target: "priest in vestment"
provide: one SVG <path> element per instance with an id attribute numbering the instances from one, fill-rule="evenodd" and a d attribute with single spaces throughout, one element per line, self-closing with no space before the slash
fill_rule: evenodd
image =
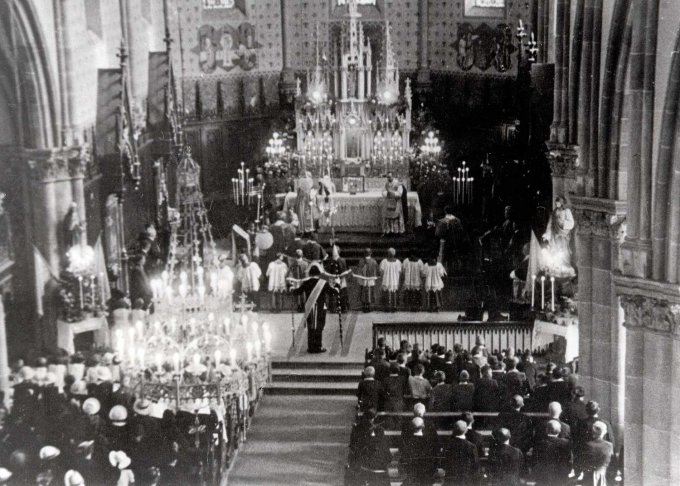
<path id="1" fill-rule="evenodd" d="M 326 261 L 324 265 L 325 272 L 332 277 L 332 282 L 335 287 L 339 288 L 340 295 L 339 302 L 332 300 L 329 307 L 331 312 L 337 312 L 337 304 L 340 303 L 340 312 L 346 312 L 349 308 L 348 292 L 346 275 L 348 275 L 351 271 L 349 270 L 345 259 L 340 256 L 340 249 L 337 245 L 333 245 L 331 252 L 331 258 Z"/>
<path id="2" fill-rule="evenodd" d="M 325 325 L 327 306 L 328 299 L 336 299 L 339 291 L 320 278 L 321 271 L 318 266 L 312 265 L 309 269 L 309 278 L 302 283 L 299 288 L 293 290 L 297 294 L 303 294 L 308 295 L 308 299 L 305 305 L 305 311 L 306 323 L 308 334 L 308 353 L 322 353 L 326 351 L 322 343 L 322 336 Z"/>
<path id="3" fill-rule="evenodd" d="M 382 195 L 384 199 L 383 208 L 383 234 L 403 234 L 405 230 L 402 202 L 403 187 L 399 181 L 394 178 L 391 172 L 387 174 L 387 180 Z"/>
<path id="4" fill-rule="evenodd" d="M 296 205 L 295 211 L 298 217 L 299 222 L 298 231 L 303 234 L 310 234 L 316 230 L 315 224 L 317 219 L 316 214 L 315 202 L 316 191 L 310 171 L 306 171 L 303 177 L 298 180 L 298 185 Z"/>
<path id="5" fill-rule="evenodd" d="M 467 238 L 460 219 L 453 215 L 452 207 L 448 206 L 445 209 L 445 216 L 437 222 L 435 230 L 435 235 L 440 241 L 439 260 L 449 273 L 453 272 L 464 257 L 468 249 Z"/>

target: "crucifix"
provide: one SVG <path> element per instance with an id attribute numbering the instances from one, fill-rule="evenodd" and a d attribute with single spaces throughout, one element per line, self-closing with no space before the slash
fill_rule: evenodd
<path id="1" fill-rule="evenodd" d="M 234 303 L 234 308 L 239 311 L 242 316 L 246 311 L 248 311 L 252 310 L 255 306 L 255 304 L 251 302 L 247 302 L 247 298 L 245 294 L 242 293 L 239 299 L 239 303 L 235 304 Z"/>

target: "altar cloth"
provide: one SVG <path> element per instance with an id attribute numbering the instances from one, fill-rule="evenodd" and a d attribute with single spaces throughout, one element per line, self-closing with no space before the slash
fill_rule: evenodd
<path id="1" fill-rule="evenodd" d="M 332 224 L 336 230 L 377 233 L 382 232 L 383 210 L 384 199 L 380 191 L 371 191 L 357 194 L 341 193 L 336 193 L 332 195 L 336 211 L 332 218 Z M 422 215 L 420 203 L 417 192 L 407 192 L 408 213 L 407 230 L 412 230 L 422 225 Z M 295 207 L 296 197 L 294 193 L 276 195 L 279 204 L 283 203 L 285 211 L 291 207 Z M 325 223 L 324 218 L 320 218 L 321 231 L 330 231 L 330 225 Z"/>

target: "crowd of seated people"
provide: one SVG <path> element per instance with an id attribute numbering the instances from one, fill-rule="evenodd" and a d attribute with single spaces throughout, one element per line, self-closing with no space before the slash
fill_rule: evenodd
<path id="1" fill-rule="evenodd" d="M 539 368 L 527 351 L 519 360 L 512 351 L 489 353 L 480 341 L 470 353 L 456 346 L 451 351 L 437 345 L 425 351 L 404 341 L 396 353 L 388 349 L 381 338 L 371 353 L 357 392 L 359 415 L 352 431 L 347 474 L 349 484 L 391 484 L 389 471 L 397 459 L 398 471 L 404 485 L 458 484 L 467 485 L 518 485 L 529 480 L 538 485 L 587 484 L 604 485 L 617 474 L 617 465 L 613 430 L 610 423 L 599 415 L 599 405 L 593 401 L 585 402 L 583 389 L 568 367 L 549 363 Z M 398 457 L 391 454 L 390 447 L 398 446 Z"/>
<path id="2" fill-rule="evenodd" d="M 219 430 L 221 419 L 214 410 L 206 409 L 197 414 L 189 410 L 175 412 L 136 394 L 127 378 L 118 374 L 118 362 L 113 354 L 108 353 L 85 358 L 78 354 L 71 357 L 38 358 L 33 367 L 17 362 L 12 373 L 13 389 L 13 405 L 10 413 L 5 407 L 0 410 L 0 484 L 17 485 L 64 485 L 69 486 L 112 485 L 194 485 L 207 466 L 205 451 L 209 442 L 215 440 L 212 431 Z"/>

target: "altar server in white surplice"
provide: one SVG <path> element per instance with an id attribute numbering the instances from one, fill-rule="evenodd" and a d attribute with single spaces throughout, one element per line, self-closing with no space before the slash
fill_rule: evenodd
<path id="1" fill-rule="evenodd" d="M 432 258 L 424 267 L 423 274 L 424 277 L 425 289 L 427 295 L 426 306 L 426 310 L 433 312 L 438 312 L 442 304 L 441 292 L 444 287 L 443 277 L 447 275 L 443 266 L 436 258 Z"/>
<path id="2" fill-rule="evenodd" d="M 393 248 L 388 248 L 388 257 L 381 262 L 380 267 L 380 272 L 382 279 L 382 289 L 385 293 L 387 297 L 387 310 L 391 312 L 396 310 L 397 304 L 397 293 L 399 289 L 400 278 L 402 270 L 402 264 L 396 257 L 396 250 Z"/>
<path id="3" fill-rule="evenodd" d="M 268 289 L 272 294 L 272 311 L 277 312 L 283 310 L 284 293 L 286 292 L 287 288 L 286 278 L 288 273 L 288 266 L 284 260 L 287 257 L 282 253 L 278 253 L 276 260 L 272 261 L 268 266 L 266 274 L 268 278 Z"/>
<path id="4" fill-rule="evenodd" d="M 246 295 L 249 300 L 257 304 L 257 294 L 260 288 L 260 282 L 259 280 L 262 274 L 261 270 L 257 263 L 250 261 L 247 255 L 241 254 L 239 258 L 240 261 L 236 275 L 237 279 L 240 284 L 240 292 Z"/>
<path id="5" fill-rule="evenodd" d="M 387 178 L 382 195 L 384 199 L 383 206 L 383 232 L 385 235 L 392 234 L 401 234 L 405 231 L 402 201 L 402 197 L 404 189 L 399 181 L 393 177 L 391 172 L 387 174 Z"/>
<path id="6" fill-rule="evenodd" d="M 422 260 L 416 257 L 413 251 L 411 250 L 408 257 L 402 263 L 403 274 L 404 278 L 403 283 L 403 301 L 410 311 L 417 311 L 421 304 L 422 281 L 424 268 Z"/>

